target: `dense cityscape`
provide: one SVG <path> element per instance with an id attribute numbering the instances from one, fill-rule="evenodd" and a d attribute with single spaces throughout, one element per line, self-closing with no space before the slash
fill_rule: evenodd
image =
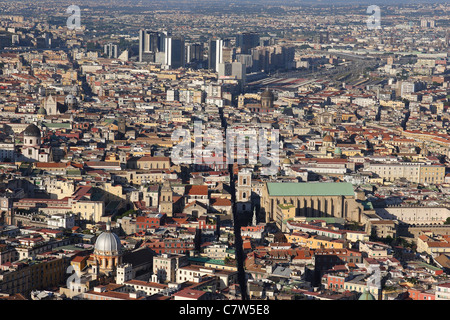
<path id="1" fill-rule="evenodd" d="M 450 5 L 445 3 L 377 3 L 274 1 L 78 1 L 0 1 L 0 300 L 159 300 L 208 301 L 337 300 L 450 300 Z"/>

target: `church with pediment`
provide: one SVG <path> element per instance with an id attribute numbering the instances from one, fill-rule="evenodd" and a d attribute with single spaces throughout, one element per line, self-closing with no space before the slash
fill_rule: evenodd
<path id="1" fill-rule="evenodd" d="M 44 98 L 42 102 L 41 106 L 38 111 L 38 114 L 42 116 L 49 115 L 60 115 L 65 113 L 68 111 L 73 110 L 77 107 L 78 103 L 77 98 L 70 94 L 66 96 L 60 96 L 50 95 Z"/>

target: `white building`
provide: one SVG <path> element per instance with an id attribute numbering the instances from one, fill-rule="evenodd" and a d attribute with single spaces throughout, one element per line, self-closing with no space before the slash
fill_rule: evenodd
<path id="1" fill-rule="evenodd" d="M 450 215 L 450 210 L 445 207 L 404 207 L 398 206 L 400 207 L 375 208 L 375 212 L 380 218 L 388 220 L 398 220 L 398 221 L 410 224 L 426 225 L 429 224 L 437 224 L 441 225 Z"/>
<path id="2" fill-rule="evenodd" d="M 446 282 L 446 283 L 437 284 L 435 287 L 435 300 L 450 300 L 450 282 Z"/>
<path id="3" fill-rule="evenodd" d="M 185 265 L 188 263 L 185 255 L 162 254 L 162 255 L 153 257 L 153 273 L 156 277 L 155 282 L 175 282 L 176 270 L 180 267 Z"/>
<path id="4" fill-rule="evenodd" d="M 205 277 L 217 277 L 219 281 L 219 289 L 222 289 L 231 285 L 232 284 L 237 283 L 237 277 L 238 273 L 237 271 L 219 270 L 203 267 L 201 266 L 189 265 L 177 269 L 176 276 L 176 283 L 193 282 L 201 282 L 201 279 Z"/>
<path id="5" fill-rule="evenodd" d="M 69 213 L 63 213 L 59 214 L 55 214 L 50 217 L 47 222 L 49 228 L 53 228 L 58 229 L 58 228 L 69 229 L 73 228 L 75 225 L 75 217 L 73 214 Z"/>
<path id="6" fill-rule="evenodd" d="M 0 162 L 8 161 L 13 162 L 11 161 L 15 161 L 15 154 L 14 149 L 15 151 L 14 143 L 10 143 L 2 142 L 4 143 L 0 143 Z"/>

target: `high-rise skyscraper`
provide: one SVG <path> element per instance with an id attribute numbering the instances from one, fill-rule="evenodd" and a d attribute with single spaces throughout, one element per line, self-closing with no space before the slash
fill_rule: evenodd
<path id="1" fill-rule="evenodd" d="M 142 62 L 151 60 L 150 53 L 150 44 L 151 32 L 146 30 L 140 30 L 139 33 L 139 62 Z"/>
<path id="2" fill-rule="evenodd" d="M 184 67 L 185 63 L 185 41 L 183 36 L 171 36 L 165 38 L 165 60 L 164 64 L 172 68 L 177 68 Z"/>
<path id="3" fill-rule="evenodd" d="M 104 45 L 104 54 L 109 58 L 117 58 L 118 56 L 118 45 L 111 43 L 109 43 Z"/>
<path id="4" fill-rule="evenodd" d="M 250 54 L 240 54 L 236 55 L 236 61 L 240 62 L 246 66 L 246 68 L 247 72 L 251 72 L 253 66 L 253 62 L 252 55 Z"/>
<path id="5" fill-rule="evenodd" d="M 168 32 L 156 32 L 143 29 L 139 31 L 139 62 L 157 62 L 158 58 L 157 59 L 158 53 L 165 52 L 165 40 L 168 35 Z"/>
<path id="6" fill-rule="evenodd" d="M 435 20 L 429 19 L 421 19 L 420 25 L 422 26 L 420 27 L 430 28 L 434 28 L 435 26 Z"/>
<path id="7" fill-rule="evenodd" d="M 241 54 L 250 54 L 251 49 L 255 47 L 259 46 L 260 38 L 259 34 L 255 32 L 242 32 L 244 33 L 239 33 L 236 37 L 236 46 L 240 48 L 241 52 Z"/>
<path id="8" fill-rule="evenodd" d="M 196 62 L 204 60 L 203 59 L 203 44 L 198 43 L 194 43 L 192 44 L 188 44 L 186 47 L 186 63 Z"/>
<path id="9" fill-rule="evenodd" d="M 223 40 L 221 39 L 210 39 L 209 42 L 208 64 L 208 68 L 217 72 L 218 72 L 219 64 L 223 62 Z"/>
<path id="10" fill-rule="evenodd" d="M 161 52 L 165 52 L 166 50 L 166 38 L 172 35 L 171 34 L 171 33 L 167 31 L 160 31 L 162 32 L 158 32 L 158 40 L 159 38 L 158 46 L 158 50 Z"/>
<path id="11" fill-rule="evenodd" d="M 252 71 L 266 71 L 264 72 L 273 71 L 279 69 L 289 69 L 293 67 L 294 63 L 295 50 L 294 47 L 286 46 L 274 45 L 276 46 L 263 47 L 259 47 L 252 49 L 252 65 L 253 63 Z"/>
<path id="12" fill-rule="evenodd" d="M 218 72 L 218 79 L 221 80 L 233 79 L 238 80 L 240 85 L 241 89 L 243 89 L 246 83 L 246 65 L 240 62 L 231 62 L 233 63 L 226 62 L 222 62 L 224 63 L 219 63 Z"/>
<path id="13" fill-rule="evenodd" d="M 228 62 L 230 63 L 234 61 L 235 57 L 235 48 L 231 47 L 224 47 L 222 50 L 222 61 L 224 62 Z"/>

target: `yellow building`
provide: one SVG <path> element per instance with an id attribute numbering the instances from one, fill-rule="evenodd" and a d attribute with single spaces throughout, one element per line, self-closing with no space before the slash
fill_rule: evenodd
<path id="1" fill-rule="evenodd" d="M 167 175 L 162 169 L 160 170 L 152 170 L 154 171 L 146 170 L 142 170 L 126 171 L 123 175 L 127 180 L 129 182 L 136 185 L 139 185 L 147 183 L 162 183 Z M 118 175 L 120 175 L 119 172 Z"/>
<path id="2" fill-rule="evenodd" d="M 145 143 L 151 145 L 157 145 L 163 147 L 173 147 L 173 141 L 169 138 L 149 137 L 137 137 L 136 139 L 136 143 Z"/>
<path id="3" fill-rule="evenodd" d="M 176 80 L 178 77 L 178 75 L 176 74 L 160 73 L 158 73 L 157 76 L 158 79 L 163 79 Z"/>
<path id="4" fill-rule="evenodd" d="M 102 217 L 104 216 L 105 210 L 105 205 L 103 201 L 80 200 L 72 203 L 72 212 L 80 215 L 80 219 L 98 222 L 102 221 Z"/>
<path id="5" fill-rule="evenodd" d="M 404 109 L 405 105 L 405 103 L 401 101 L 387 100 L 380 100 L 380 104 L 381 106 L 385 106 L 390 107 L 396 109 Z"/>
<path id="6" fill-rule="evenodd" d="M 81 272 L 87 265 L 87 261 L 89 257 L 89 256 L 85 255 L 87 256 L 77 256 L 72 259 L 70 263 L 72 265 L 74 272 L 77 272 L 77 274 L 81 274 Z"/>
<path id="7" fill-rule="evenodd" d="M 368 227 L 369 234 L 373 232 L 380 238 L 385 238 L 389 236 L 389 237 L 396 238 L 397 222 L 394 220 L 381 220 L 375 221 L 370 220 L 366 225 L 367 229 Z"/>
<path id="8" fill-rule="evenodd" d="M 296 209 L 294 205 L 290 204 L 282 204 L 284 203 L 277 205 L 277 208 L 275 220 L 277 227 L 283 232 L 287 231 L 286 230 L 286 221 L 295 217 Z"/>
<path id="9" fill-rule="evenodd" d="M 225 260 L 210 260 L 204 263 L 206 268 L 211 268 L 215 270 L 236 271 L 238 270 L 238 269 L 236 265 L 229 264 L 225 264 L 224 261 Z"/>
<path id="10" fill-rule="evenodd" d="M 442 236 L 422 235 L 417 238 L 417 252 L 421 253 L 424 252 L 431 255 L 436 257 L 442 254 L 450 254 L 450 236 L 446 235 Z"/>
<path id="11" fill-rule="evenodd" d="M 430 165 L 422 163 L 416 163 L 412 162 L 410 163 L 399 163 L 395 164 L 381 163 L 372 163 L 366 170 L 373 172 L 386 181 L 392 181 L 403 178 L 409 181 L 424 184 L 440 184 L 444 183 L 445 175 L 445 165 Z"/>
<path id="12" fill-rule="evenodd" d="M 347 147 L 340 146 L 336 147 L 340 149 L 337 150 L 340 150 L 341 154 L 347 157 L 347 158 L 350 157 L 362 155 L 364 154 L 364 152 L 361 148 L 351 147 Z M 336 155 L 336 151 L 335 149 L 335 153 Z"/>
<path id="13" fill-rule="evenodd" d="M 426 166 L 421 166 L 420 176 L 419 179 L 419 183 L 429 183 L 440 184 L 444 183 L 445 173 L 445 166 L 441 165 L 428 165 Z"/>
<path id="14" fill-rule="evenodd" d="M 358 292 L 362 294 L 366 291 L 366 290 L 376 298 L 377 297 L 381 297 L 383 292 L 382 289 L 375 286 L 370 286 L 368 289 L 367 283 L 363 282 L 358 282 L 350 280 L 350 281 L 344 283 L 344 286 L 345 290 Z"/>
<path id="15" fill-rule="evenodd" d="M 21 268 L 8 270 L 3 270 L 0 276 L 0 292 L 4 293 L 13 294 L 21 293 L 22 294 L 29 294 L 30 291 L 38 289 L 42 289 L 58 285 L 63 281 L 65 274 L 65 264 L 62 258 L 46 258 L 46 259 L 30 261 L 21 261 L 24 263 Z"/>
<path id="16" fill-rule="evenodd" d="M 104 161 L 107 162 L 119 162 L 120 160 L 119 156 L 116 154 L 108 154 L 110 155 L 106 156 Z"/>
<path id="17" fill-rule="evenodd" d="M 312 235 L 305 233 L 299 233 L 295 232 L 290 234 L 285 234 L 288 243 L 291 243 L 299 245 L 303 247 L 306 247 L 310 249 L 341 249 L 345 248 L 343 240 L 338 240 L 323 236 L 317 235 Z"/>
<path id="18" fill-rule="evenodd" d="M 168 157 L 158 157 L 144 156 L 136 161 L 136 165 L 137 169 L 153 170 L 154 169 L 169 169 L 170 167 L 170 158 Z"/>
<path id="19" fill-rule="evenodd" d="M 105 182 L 103 186 L 103 188 L 105 195 L 104 200 L 105 202 L 114 201 L 126 200 L 126 195 L 123 191 L 123 186 L 119 184 L 115 185 L 109 182 Z"/>
<path id="20" fill-rule="evenodd" d="M 69 180 L 59 179 L 54 178 L 54 179 L 50 178 L 46 181 L 45 185 L 47 193 L 53 198 L 59 199 L 59 200 L 63 199 L 67 197 L 71 197 L 75 191 L 75 186 L 73 182 Z"/>

